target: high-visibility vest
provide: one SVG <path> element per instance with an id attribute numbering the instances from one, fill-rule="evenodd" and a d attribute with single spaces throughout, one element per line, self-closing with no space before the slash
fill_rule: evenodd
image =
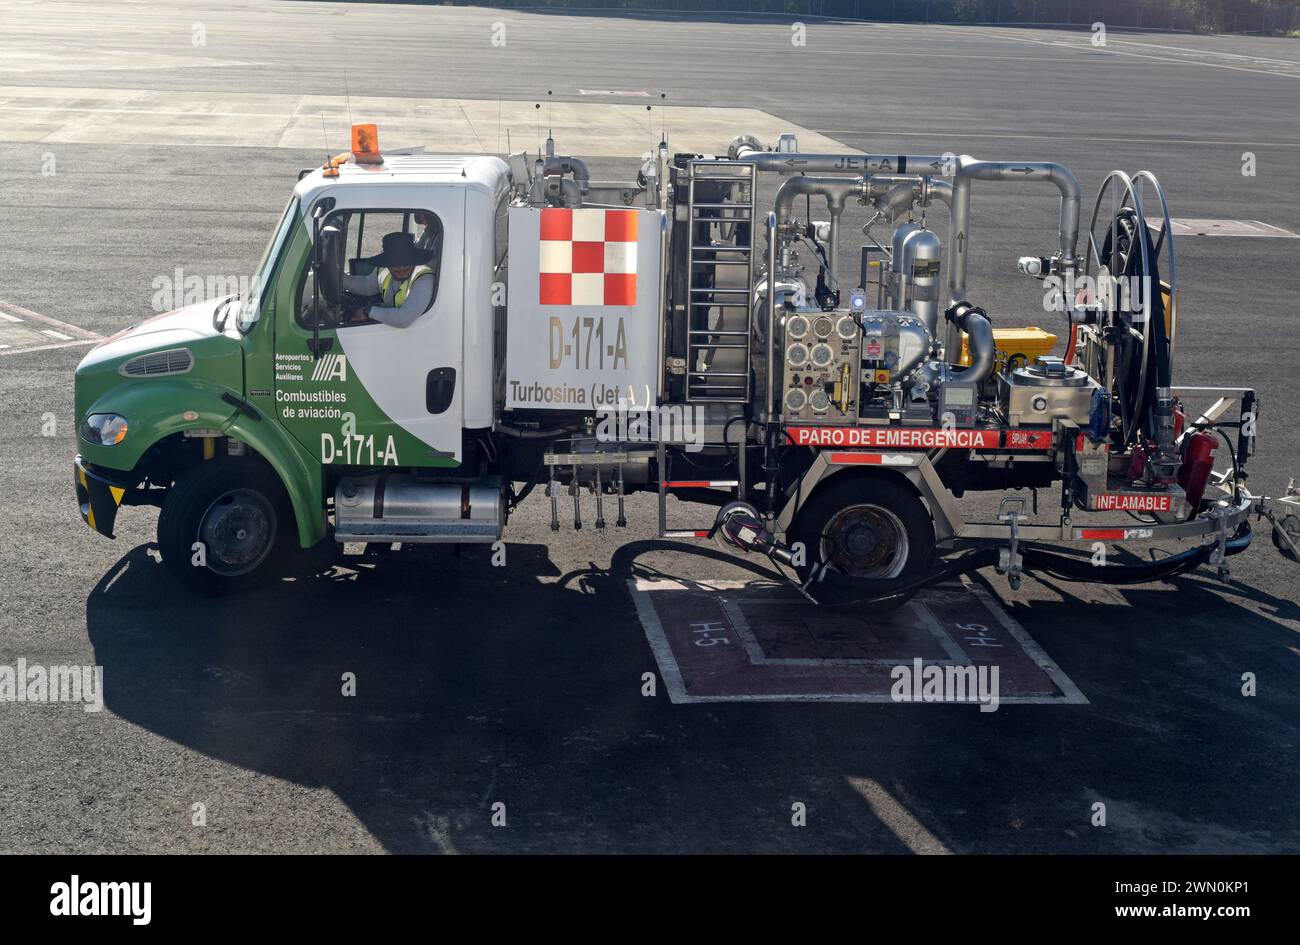
<path id="1" fill-rule="evenodd" d="M 390 307 L 400 307 L 404 302 L 416 280 L 424 276 L 428 276 L 433 274 L 432 268 L 428 266 L 416 266 L 408 278 L 399 284 L 397 292 Z M 383 269 L 380 279 L 381 293 L 382 297 L 386 299 L 392 282 L 392 274 L 388 269 Z"/>

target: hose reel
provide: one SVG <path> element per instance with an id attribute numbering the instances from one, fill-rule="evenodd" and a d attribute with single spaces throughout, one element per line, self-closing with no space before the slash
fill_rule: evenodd
<path id="1" fill-rule="evenodd" d="M 1143 438 L 1156 438 L 1158 390 L 1171 388 L 1177 294 L 1172 232 L 1163 190 L 1155 176 L 1143 170 L 1132 178 L 1118 170 L 1107 176 L 1098 194 L 1089 229 L 1089 245 L 1085 273 L 1095 281 L 1096 299 L 1102 306 L 1095 325 L 1075 329 L 1089 334 L 1085 367 L 1110 391 L 1121 449 Z M 1149 183 L 1159 200 L 1163 219 L 1158 227 L 1153 227 L 1144 210 L 1142 190 Z M 1109 195 L 1111 203 L 1103 216 L 1102 206 Z M 1162 279 L 1162 267 L 1169 279 Z"/>

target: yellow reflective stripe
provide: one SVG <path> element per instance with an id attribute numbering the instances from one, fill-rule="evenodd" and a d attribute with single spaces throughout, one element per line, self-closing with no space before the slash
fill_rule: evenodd
<path id="1" fill-rule="evenodd" d="M 97 530 L 95 520 L 93 509 L 93 502 L 87 501 L 87 524 L 93 529 Z"/>
<path id="2" fill-rule="evenodd" d="M 114 486 L 109 486 L 109 490 L 113 498 L 116 505 L 120 505 L 125 492 L 125 488 Z"/>

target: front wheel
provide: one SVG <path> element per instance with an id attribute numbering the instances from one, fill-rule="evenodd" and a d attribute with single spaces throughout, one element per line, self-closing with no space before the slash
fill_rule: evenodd
<path id="1" fill-rule="evenodd" d="M 934 528 L 929 513 L 914 489 L 906 482 L 887 479 L 850 476 L 832 480 L 814 494 L 796 516 L 788 534 L 791 544 L 799 542 L 803 544 L 805 564 L 798 570 L 805 581 L 826 569 L 848 577 L 864 580 L 863 597 L 881 596 L 919 576 L 929 564 L 935 544 Z M 881 603 L 885 609 L 903 604 L 912 595 L 907 593 Z"/>
<path id="2" fill-rule="evenodd" d="M 277 475 L 262 462 L 245 458 L 225 457 L 207 461 L 179 477 L 164 502 L 158 522 L 158 541 L 164 565 L 186 588 L 200 593 L 213 594 L 245 589 L 268 577 L 287 542 L 293 521 L 287 497 Z"/>

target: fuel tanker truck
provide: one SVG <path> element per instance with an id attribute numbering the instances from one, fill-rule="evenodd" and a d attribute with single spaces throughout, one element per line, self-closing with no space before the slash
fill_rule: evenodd
<path id="1" fill-rule="evenodd" d="M 157 505 L 160 559 L 182 584 L 205 593 L 249 586 L 292 555 L 325 543 L 498 543 L 523 498 L 540 485 L 555 528 L 626 526 L 626 495 L 655 493 L 660 538 L 708 540 L 765 557 L 814 602 L 896 604 L 924 585 L 992 566 L 1016 587 L 1026 571 L 1107 583 L 1152 580 L 1208 564 L 1227 576 L 1227 558 L 1247 546 L 1258 501 L 1244 486 L 1245 468 L 1255 448 L 1259 403 L 1252 388 L 1188 386 L 1175 376 L 1179 293 L 1169 209 L 1153 174 L 1112 172 L 1101 185 L 1085 228 L 1082 189 L 1069 169 L 1053 163 L 980 160 L 963 154 L 802 153 L 790 134 L 772 148 L 740 135 L 719 154 L 672 153 L 662 140 L 618 182 L 593 181 L 585 161 L 555 150 L 497 156 L 382 152 L 375 125 L 354 125 L 351 151 L 301 173 L 246 293 L 187 306 L 123 331 L 92 349 L 76 369 L 76 499 L 89 528 L 111 538 L 121 505 Z M 1047 188 L 1059 195 L 1058 240 L 1006 265 L 1040 282 L 1057 333 L 1005 325 L 997 303 L 968 291 L 972 192 L 1010 186 Z M 1127 542 L 1185 543 L 1152 564 L 1098 566 L 1089 548 Z M 1294 489 L 1270 515 L 1278 548 L 1295 557 L 1300 530 Z M 846 210 L 867 220 L 853 266 L 840 265 Z M 977 494 L 993 495 L 982 521 L 962 509 Z"/>

